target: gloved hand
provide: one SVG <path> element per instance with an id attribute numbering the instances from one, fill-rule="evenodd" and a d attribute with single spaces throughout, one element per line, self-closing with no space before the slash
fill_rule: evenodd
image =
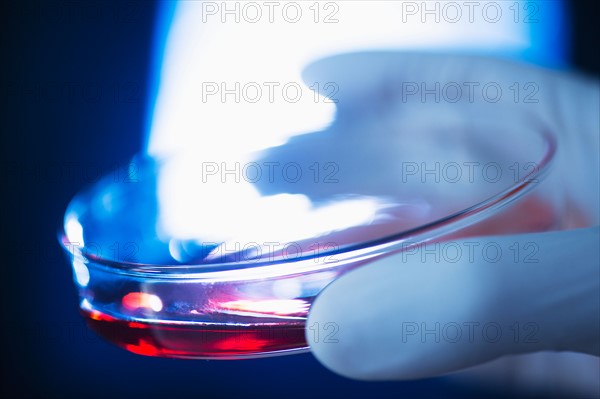
<path id="1" fill-rule="evenodd" d="M 427 246 L 395 254 L 366 265 L 336 280 L 321 293 L 312 306 L 308 321 L 307 339 L 316 358 L 333 371 L 351 378 L 376 380 L 424 378 L 452 372 L 506 355 L 540 351 L 572 351 L 600 355 L 600 275 L 598 215 L 599 211 L 599 83 L 570 75 L 507 62 L 475 57 L 384 53 L 364 53 L 328 58 L 309 66 L 303 75 L 307 81 L 336 82 L 340 88 L 338 110 L 340 115 L 363 106 L 367 100 L 376 108 L 383 107 L 408 122 L 422 123 L 427 120 L 437 124 L 459 121 L 472 125 L 484 120 L 509 129 L 520 128 L 533 120 L 551 129 L 557 138 L 558 150 L 554 167 L 549 176 L 537 189 L 563 203 L 564 227 L 589 227 L 572 230 L 511 236 L 469 238 L 452 243 L 474 251 L 465 250 L 458 260 L 439 255 L 440 247 Z M 428 88 L 447 82 L 495 83 L 503 89 L 503 95 L 493 102 L 477 93 L 454 102 L 404 93 L 402 82 L 425 83 Z M 327 340 L 314 329 L 324 325 L 335 326 L 336 336 Z M 501 249 L 501 256 L 488 256 L 481 248 Z M 575 222 L 575 213 L 584 216 Z"/>
<path id="2" fill-rule="evenodd" d="M 477 249 L 471 259 L 465 254 L 456 264 L 442 260 L 435 262 L 433 253 L 425 253 L 427 246 L 404 255 L 397 254 L 365 266 L 340 278 L 324 290 L 313 305 L 307 326 L 323 326 L 334 322 L 337 331 L 334 341 L 323 339 L 308 329 L 307 336 L 316 357 L 333 371 L 352 378 L 374 380 L 423 378 L 447 373 L 485 362 L 504 355 L 546 350 L 574 351 L 600 355 L 599 257 L 598 253 L 599 231 L 598 227 L 570 231 L 464 240 Z M 486 258 L 480 248 L 502 248 L 503 256 L 494 264 L 495 253 Z M 515 263 L 515 253 L 509 249 L 518 247 L 536 253 L 529 261 L 524 253 Z"/>

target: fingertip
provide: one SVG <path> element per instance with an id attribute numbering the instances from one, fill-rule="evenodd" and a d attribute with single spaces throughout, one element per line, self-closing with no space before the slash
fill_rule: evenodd
<path id="1" fill-rule="evenodd" d="M 333 282 L 321 293 L 313 304 L 307 321 L 306 338 L 315 357 L 328 369 L 347 378 L 366 381 L 411 379 L 425 376 L 418 367 L 414 367 L 416 352 L 399 348 L 397 320 L 388 300 L 394 301 L 394 296 L 389 295 L 391 289 L 401 288 L 402 284 L 397 284 L 398 265 L 392 260 L 384 259 L 370 264 L 367 268 L 355 270 Z"/>
<path id="2" fill-rule="evenodd" d="M 444 374 L 459 368 L 468 366 L 474 358 L 488 359 L 494 353 L 486 350 L 475 356 L 472 352 L 484 349 L 480 346 L 439 339 L 441 328 L 447 325 L 455 326 L 462 321 L 470 321 L 469 315 L 473 315 L 482 297 L 482 283 L 467 265 L 430 264 L 408 259 L 404 263 L 396 256 L 388 256 L 344 275 L 324 289 L 313 304 L 307 321 L 306 338 L 315 357 L 326 367 L 336 373 L 349 378 L 361 380 L 405 380 L 423 378 Z"/>
<path id="3" fill-rule="evenodd" d="M 339 289 L 333 286 L 341 285 L 337 282 L 327 287 L 318 297 L 313 304 L 308 318 L 305 332 L 307 341 L 313 354 L 321 364 L 336 374 L 353 379 L 363 379 L 360 369 L 360 361 L 355 352 L 356 346 L 355 339 L 351 334 L 361 334 L 345 316 L 346 306 L 340 303 L 338 296 Z"/>

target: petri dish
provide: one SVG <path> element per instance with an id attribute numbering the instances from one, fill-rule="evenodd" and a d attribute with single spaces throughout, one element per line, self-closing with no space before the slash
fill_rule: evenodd
<path id="1" fill-rule="evenodd" d="M 257 180 L 257 173 L 228 181 L 216 173 L 213 162 L 184 163 L 184 168 L 211 166 L 210 177 L 219 177 L 212 185 L 200 173 L 186 183 L 187 191 L 168 186 L 182 169 L 170 161 L 137 156 L 130 163 L 82 191 L 69 203 L 59 238 L 72 264 L 81 310 L 91 328 L 110 341 L 131 352 L 151 356 L 205 359 L 239 359 L 307 352 L 305 337 L 306 320 L 311 304 L 321 290 L 338 277 L 357 267 L 369 267 L 370 261 L 425 243 L 474 236 L 550 230 L 561 224 L 557 202 L 549 196 L 542 183 L 557 149 L 553 134 L 538 128 L 508 132 L 491 125 L 407 126 L 389 131 L 388 125 L 367 129 L 358 122 L 350 130 L 345 126 L 334 126 L 323 132 L 299 136 L 284 144 L 251 154 L 253 169 L 267 165 L 299 165 L 306 178 L 300 179 L 290 170 Z M 180 221 L 188 222 L 189 230 L 174 229 Z M 252 192 L 252 200 L 244 200 L 240 192 Z"/>

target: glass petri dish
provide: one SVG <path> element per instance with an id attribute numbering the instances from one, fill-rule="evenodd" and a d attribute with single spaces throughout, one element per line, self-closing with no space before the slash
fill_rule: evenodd
<path id="1" fill-rule="evenodd" d="M 406 127 L 382 140 L 370 140 L 347 132 L 341 141 L 335 127 L 313 135 L 305 135 L 252 155 L 252 168 L 268 165 L 299 165 L 302 171 L 320 171 L 319 179 L 307 172 L 305 180 L 283 173 L 260 179 L 245 177 L 229 182 L 235 190 L 220 190 L 227 181 L 220 176 L 215 186 L 205 179 L 190 179 L 184 189 L 168 185 L 181 170 L 168 160 L 158 161 L 141 155 L 77 195 L 68 206 L 60 241 L 70 257 L 82 312 L 90 327 L 106 339 L 134 353 L 152 356 L 206 359 L 239 359 L 298 353 L 308 350 L 305 338 L 305 323 L 312 302 L 325 286 L 355 267 L 369 267 L 369 262 L 425 243 L 475 236 L 550 230 L 560 223 L 556 202 L 547 196 L 541 183 L 554 157 L 556 144 L 552 134 L 536 129 L 508 132 L 489 126 Z M 188 171 L 192 164 L 198 171 L 208 164 L 214 178 L 213 162 L 183 164 Z M 238 194 L 252 189 L 252 201 L 246 201 Z M 176 228 L 181 221 L 187 222 L 188 230 Z"/>

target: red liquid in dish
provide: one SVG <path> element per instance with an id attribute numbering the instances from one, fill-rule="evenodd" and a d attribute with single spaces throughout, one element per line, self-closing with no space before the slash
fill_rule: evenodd
<path id="1" fill-rule="evenodd" d="M 102 337 L 133 353 L 148 356 L 194 358 L 242 358 L 246 356 L 303 348 L 307 346 L 304 329 L 304 323 L 300 321 L 294 323 L 241 325 L 179 324 L 164 322 L 158 323 L 121 320 L 97 311 L 91 311 L 81 310 L 89 326 Z"/>
<path id="2" fill-rule="evenodd" d="M 226 359 L 262 356 L 272 353 L 305 349 L 307 345 L 305 337 L 305 324 L 302 317 L 308 315 L 308 307 L 293 319 L 280 319 L 270 323 L 215 324 L 138 321 L 117 318 L 95 310 L 81 310 L 91 328 L 104 338 L 133 353 L 150 356 L 166 357 Z M 528 197 L 490 218 L 446 236 L 441 241 L 453 240 L 474 236 L 510 234 L 552 230 L 561 227 L 550 205 L 538 198 Z"/>

